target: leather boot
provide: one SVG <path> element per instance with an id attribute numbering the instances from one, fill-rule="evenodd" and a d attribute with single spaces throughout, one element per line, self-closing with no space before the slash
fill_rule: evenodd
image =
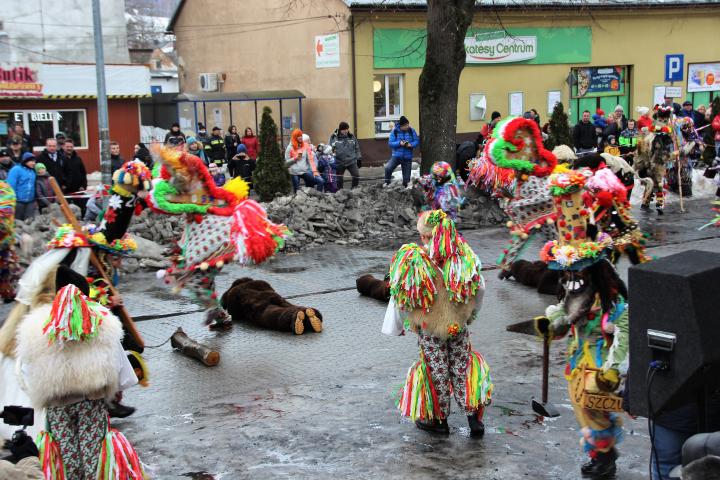
<path id="1" fill-rule="evenodd" d="M 125 418 L 133 414 L 137 410 L 133 407 L 124 405 L 118 401 L 114 400 L 109 402 L 108 403 L 108 410 L 110 417 L 117 418 Z"/>
<path id="2" fill-rule="evenodd" d="M 614 478 L 616 471 L 616 464 L 615 462 L 618 456 L 617 452 L 614 448 L 607 453 L 598 453 L 595 458 L 592 459 L 581 467 L 581 473 L 584 478 L 599 479 L 605 479 Z"/>
<path id="3" fill-rule="evenodd" d="M 417 420 L 415 423 L 417 428 L 431 433 L 443 435 L 449 435 L 449 427 L 446 419 L 441 420 L 433 420 L 429 421 L 421 420 Z"/>
<path id="4" fill-rule="evenodd" d="M 484 436 L 485 430 L 484 424 L 477 413 L 467 416 L 470 429 L 471 437 L 477 438 L 481 438 Z"/>

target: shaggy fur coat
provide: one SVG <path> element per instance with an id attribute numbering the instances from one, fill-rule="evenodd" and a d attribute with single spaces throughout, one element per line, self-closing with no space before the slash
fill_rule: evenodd
<path id="1" fill-rule="evenodd" d="M 468 325 L 472 322 L 475 310 L 477 306 L 474 300 L 464 304 L 451 301 L 443 280 L 442 272 L 436 267 L 435 287 L 437 291 L 432 305 L 427 312 L 421 309 L 415 309 L 409 312 L 408 316 L 412 329 L 417 332 L 421 330 L 425 333 L 442 340 L 448 339 L 448 328 L 456 323 L 461 329 Z"/>
<path id="2" fill-rule="evenodd" d="M 118 359 L 124 355 L 121 344 L 123 333 L 121 321 L 115 316 L 110 314 L 104 318 L 99 328 L 98 336 L 88 341 L 57 342 L 49 345 L 47 336 L 42 334 L 43 327 L 50 314 L 51 304 L 46 304 L 32 310 L 25 316 L 18 330 L 17 345 L 17 353 L 18 365 L 22 372 L 26 390 L 35 408 L 63 405 L 68 398 L 83 397 L 88 399 L 113 398 L 119 388 L 119 378 Z"/>

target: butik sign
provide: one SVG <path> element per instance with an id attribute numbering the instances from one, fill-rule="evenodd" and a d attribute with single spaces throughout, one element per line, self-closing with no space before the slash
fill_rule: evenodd
<path id="1" fill-rule="evenodd" d="M 39 67 L 29 64 L 20 65 L 16 64 L 0 64 L 0 97 L 43 97 L 42 85 L 39 81 L 38 76 Z"/>
<path id="2" fill-rule="evenodd" d="M 537 56 L 537 36 L 516 36 L 491 39 L 482 39 L 482 36 L 465 38 L 466 63 L 475 64 L 509 63 L 530 60 Z"/>

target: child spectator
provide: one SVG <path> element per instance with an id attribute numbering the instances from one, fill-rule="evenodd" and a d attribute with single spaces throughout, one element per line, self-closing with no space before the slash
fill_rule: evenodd
<path id="1" fill-rule="evenodd" d="M 208 168 L 211 175 L 215 183 L 218 187 L 222 187 L 226 182 L 226 178 L 224 174 L 220 169 L 220 167 L 215 163 L 210 163 Z"/>
<path id="2" fill-rule="evenodd" d="M 329 145 L 319 144 L 316 149 L 316 159 L 318 171 L 321 175 L 324 181 L 324 192 L 329 193 L 335 193 L 339 188 L 339 179 L 341 178 L 337 172 L 336 158 L 333 154 L 333 148 Z"/>
<path id="3" fill-rule="evenodd" d="M 16 168 L 11 169 L 8 175 L 7 182 L 13 189 L 15 193 L 17 202 L 16 204 L 15 217 L 16 220 L 24 220 L 34 217 L 37 211 L 36 194 L 36 186 L 35 159 L 34 155 L 28 151 L 22 154 L 20 165 Z"/>
<path id="4" fill-rule="evenodd" d="M 54 193 L 50 185 L 50 176 L 45 165 L 42 163 L 38 163 L 35 165 L 36 179 L 36 192 L 37 202 L 40 213 L 42 213 L 44 209 L 50 206 L 50 204 L 55 202 Z"/>
<path id="5" fill-rule="evenodd" d="M 617 144 L 616 137 L 613 135 L 609 135 L 608 138 L 608 144 L 606 145 L 604 149 L 604 153 L 607 153 L 614 156 L 620 156 L 620 150 Z"/>

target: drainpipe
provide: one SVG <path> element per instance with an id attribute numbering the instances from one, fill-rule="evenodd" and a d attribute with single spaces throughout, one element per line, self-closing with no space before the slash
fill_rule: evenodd
<path id="1" fill-rule="evenodd" d="M 358 126 L 357 121 L 357 99 L 356 94 L 357 90 L 356 81 L 356 65 L 355 42 L 355 28 L 354 17 L 351 12 L 350 18 L 351 48 L 351 63 L 352 85 L 352 101 L 353 123 L 355 134 L 357 139 Z"/>

